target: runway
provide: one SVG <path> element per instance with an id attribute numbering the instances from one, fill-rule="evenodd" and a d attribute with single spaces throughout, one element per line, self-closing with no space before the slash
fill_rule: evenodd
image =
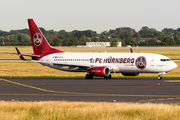
<path id="1" fill-rule="evenodd" d="M 158 80 L 155 78 L 113 78 L 109 80 L 101 78 L 95 78 L 91 80 L 87 80 L 84 78 L 0 78 L 0 100 L 11 101 L 12 99 L 20 101 L 47 101 L 53 100 L 63 101 L 61 100 L 69 101 L 95 101 L 99 102 L 100 101 L 113 102 L 114 99 L 117 102 L 137 102 L 142 103 L 146 102 L 165 103 L 176 103 L 180 102 L 180 78 L 163 78 L 163 80 Z"/>

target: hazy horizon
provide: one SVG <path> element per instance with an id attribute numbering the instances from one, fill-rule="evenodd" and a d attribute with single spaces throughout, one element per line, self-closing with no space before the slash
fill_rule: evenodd
<path id="1" fill-rule="evenodd" d="M 27 18 L 33 18 L 36 23 L 38 27 L 42 27 L 47 30 L 51 30 L 52 29 L 56 31 L 63 30 L 67 31 L 80 30 L 92 30 L 100 33 L 107 30 L 114 29 L 121 27 L 129 27 L 134 29 L 138 32 L 143 26 L 147 26 L 150 28 L 154 28 L 159 31 L 165 28 L 171 28 L 176 29 L 180 27 L 179 5 L 180 1 L 176 0 L 169 1 L 167 0 L 150 0 L 152 1 L 136 0 L 137 1 L 131 0 L 124 1 L 122 0 L 93 0 L 89 1 L 79 0 L 61 0 L 63 1 L 53 0 L 49 1 L 45 0 L 37 0 L 39 1 L 34 0 L 28 1 L 18 0 L 14 1 L 12 0 L 3 1 L 0 5 L 0 9 L 2 13 L 1 16 L 0 29 L 4 31 L 16 30 L 28 28 Z"/>

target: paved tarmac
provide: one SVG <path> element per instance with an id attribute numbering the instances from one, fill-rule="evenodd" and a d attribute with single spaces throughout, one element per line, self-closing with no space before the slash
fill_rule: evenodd
<path id="1" fill-rule="evenodd" d="M 180 103 L 180 78 L 163 78 L 163 80 L 158 80 L 155 78 L 113 78 L 109 80 L 101 78 L 95 78 L 91 80 L 87 80 L 84 78 L 0 78 L 0 100 L 11 101 L 12 99 L 22 101 L 48 101 L 52 100 L 61 101 L 63 100 L 68 101 L 100 101 L 113 102 L 114 99 L 117 102 L 138 102 L 142 103 L 146 102 L 161 103 Z"/>

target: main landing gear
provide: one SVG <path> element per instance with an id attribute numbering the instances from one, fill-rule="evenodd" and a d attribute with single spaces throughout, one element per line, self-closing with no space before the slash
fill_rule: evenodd
<path id="1" fill-rule="evenodd" d="M 86 74 L 85 78 L 88 79 L 93 79 L 93 76 L 89 74 Z"/>
<path id="2" fill-rule="evenodd" d="M 104 79 L 111 79 L 111 74 L 108 75 L 110 76 L 104 76 Z"/>
<path id="3" fill-rule="evenodd" d="M 86 74 L 85 78 L 88 79 L 93 79 L 93 75 L 89 74 Z M 104 76 L 104 79 L 111 79 L 111 74 L 108 75 L 110 76 Z"/>

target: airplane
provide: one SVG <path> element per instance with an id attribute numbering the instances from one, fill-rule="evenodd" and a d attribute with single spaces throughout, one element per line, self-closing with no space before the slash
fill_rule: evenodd
<path id="1" fill-rule="evenodd" d="M 120 73 L 125 76 L 137 76 L 141 74 L 142 73 L 158 73 L 158 80 L 162 79 L 162 75 L 166 74 L 177 67 L 177 64 L 172 61 L 167 57 L 163 55 L 158 54 L 146 53 L 134 53 L 132 49 L 130 49 L 130 53 L 106 53 L 108 52 L 102 53 L 75 53 L 77 52 L 69 53 L 59 50 L 51 47 L 50 45 L 43 34 L 37 26 L 33 19 L 28 19 L 28 22 L 29 28 L 32 44 L 34 54 L 31 55 L 27 54 L 21 54 L 19 50 L 16 48 L 17 53 L 15 54 L 18 54 L 21 60 L 27 60 L 22 56 L 28 56 L 32 58 L 31 62 L 37 62 L 45 66 L 56 69 L 64 71 L 75 72 L 87 72 L 86 76 L 84 77 L 87 79 L 93 79 L 93 76 L 103 76 L 105 80 L 106 79 L 111 79 L 111 73 Z"/>

